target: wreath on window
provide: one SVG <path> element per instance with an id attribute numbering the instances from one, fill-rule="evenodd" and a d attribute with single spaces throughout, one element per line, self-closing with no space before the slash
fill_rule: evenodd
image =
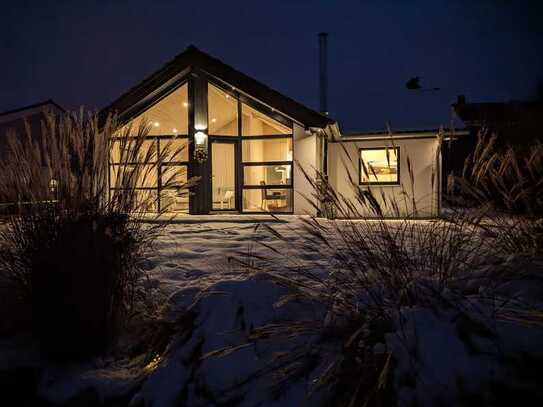
<path id="1" fill-rule="evenodd" d="M 207 161 L 208 158 L 208 154 L 206 149 L 201 148 L 197 148 L 194 152 L 194 158 L 197 162 L 201 164 Z"/>

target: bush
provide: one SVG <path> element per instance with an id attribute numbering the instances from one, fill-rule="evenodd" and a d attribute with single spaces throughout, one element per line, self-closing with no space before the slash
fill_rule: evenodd
<path id="1" fill-rule="evenodd" d="M 522 147 L 496 147 L 497 137 L 482 129 L 478 135 L 478 141 L 473 153 L 466 159 L 462 176 L 449 178 L 448 194 L 456 201 L 461 200 L 467 205 L 477 209 L 479 217 L 484 220 L 476 225 L 486 231 L 489 236 L 493 237 L 498 249 L 504 253 L 527 253 L 532 254 L 543 253 L 543 145 L 538 142 Z"/>
<path id="2" fill-rule="evenodd" d="M 79 114 L 69 113 L 63 117 L 47 116 L 41 134 L 10 135 L 10 160 L 1 163 L 0 194 L 17 208 L 0 231 L 0 273 L 17 287 L 22 299 L 32 305 L 34 332 L 44 351 L 55 357 L 72 358 L 104 351 L 116 336 L 118 330 L 135 312 L 136 306 L 147 294 L 142 284 L 146 276 L 141 266 L 153 241 L 167 222 L 146 223 L 149 218 L 147 211 L 157 197 L 139 195 L 135 185 L 153 174 L 149 169 L 165 158 L 143 147 L 149 126 L 143 125 L 133 131 L 130 125 L 121 130 L 116 118 L 110 117 L 99 127 L 97 114 L 84 114 L 82 110 Z M 120 163 L 140 162 L 117 176 L 115 190 L 110 191 L 108 182 L 110 141 L 113 137 L 121 144 Z M 166 147 L 161 154 L 173 154 Z M 163 180 L 167 187 L 174 179 Z M 159 217 L 167 208 L 152 217 Z"/>

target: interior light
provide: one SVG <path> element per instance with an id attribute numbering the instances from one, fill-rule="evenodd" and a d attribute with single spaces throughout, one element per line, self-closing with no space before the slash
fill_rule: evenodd
<path id="1" fill-rule="evenodd" d="M 207 136 L 204 132 L 200 131 L 199 131 L 194 134 L 196 146 L 197 145 L 204 145 Z"/>
<path id="2" fill-rule="evenodd" d="M 188 107 L 188 102 L 183 102 L 183 106 L 186 107 Z"/>
<path id="3" fill-rule="evenodd" d="M 159 122 L 155 122 L 153 123 L 154 127 L 159 127 L 160 123 L 159 125 Z"/>
<path id="4" fill-rule="evenodd" d="M 207 127 L 203 124 L 195 124 L 195 130 L 199 131 L 203 131 L 206 130 Z"/>
<path id="5" fill-rule="evenodd" d="M 216 122 L 216 118 L 212 118 L 211 122 L 212 120 L 212 123 L 215 123 Z"/>
<path id="6" fill-rule="evenodd" d="M 177 134 L 177 130 L 178 129 L 174 128 L 173 127 L 172 132 Z"/>
<path id="7" fill-rule="evenodd" d="M 226 95 L 226 99 L 229 99 L 231 97 L 228 95 Z"/>

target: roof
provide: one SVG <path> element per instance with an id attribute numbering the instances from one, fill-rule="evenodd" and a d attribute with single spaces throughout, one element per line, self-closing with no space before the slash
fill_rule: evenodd
<path id="1" fill-rule="evenodd" d="M 543 102 L 514 101 L 508 102 L 482 103 L 456 103 L 452 105 L 458 115 L 464 122 L 472 124 L 481 123 L 493 123 L 517 121 L 532 116 L 543 116 Z"/>
<path id="2" fill-rule="evenodd" d="M 190 46 L 184 51 L 157 71 L 129 90 L 108 106 L 101 110 L 102 114 L 113 111 L 124 112 L 143 98 L 182 72 L 188 69 L 199 69 L 225 82 L 246 94 L 270 106 L 309 127 L 324 128 L 335 121 L 276 91 L 215 58 L 201 51 L 194 46 Z"/>
<path id="3" fill-rule="evenodd" d="M 51 105 L 62 111 L 65 111 L 62 107 L 51 99 L 48 99 L 48 100 L 40 102 L 30 105 L 10 110 L 2 112 L 0 112 L 0 116 L 2 116 L 21 112 L 37 108 L 48 105 Z"/>
<path id="4" fill-rule="evenodd" d="M 340 140 L 360 140 L 383 139 L 391 138 L 395 139 L 406 138 L 423 138 L 434 137 L 441 131 L 443 131 L 444 136 L 460 136 L 470 134 L 466 129 L 458 128 L 435 128 L 433 129 L 406 129 L 391 131 L 386 130 L 382 131 L 374 131 L 350 132 L 343 135 Z"/>

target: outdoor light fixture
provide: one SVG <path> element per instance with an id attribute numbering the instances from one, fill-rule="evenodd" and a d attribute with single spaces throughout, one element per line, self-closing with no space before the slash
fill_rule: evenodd
<path id="1" fill-rule="evenodd" d="M 197 131 L 194 136 L 195 138 L 195 142 L 197 146 L 201 146 L 205 144 L 207 136 L 203 131 Z"/>

